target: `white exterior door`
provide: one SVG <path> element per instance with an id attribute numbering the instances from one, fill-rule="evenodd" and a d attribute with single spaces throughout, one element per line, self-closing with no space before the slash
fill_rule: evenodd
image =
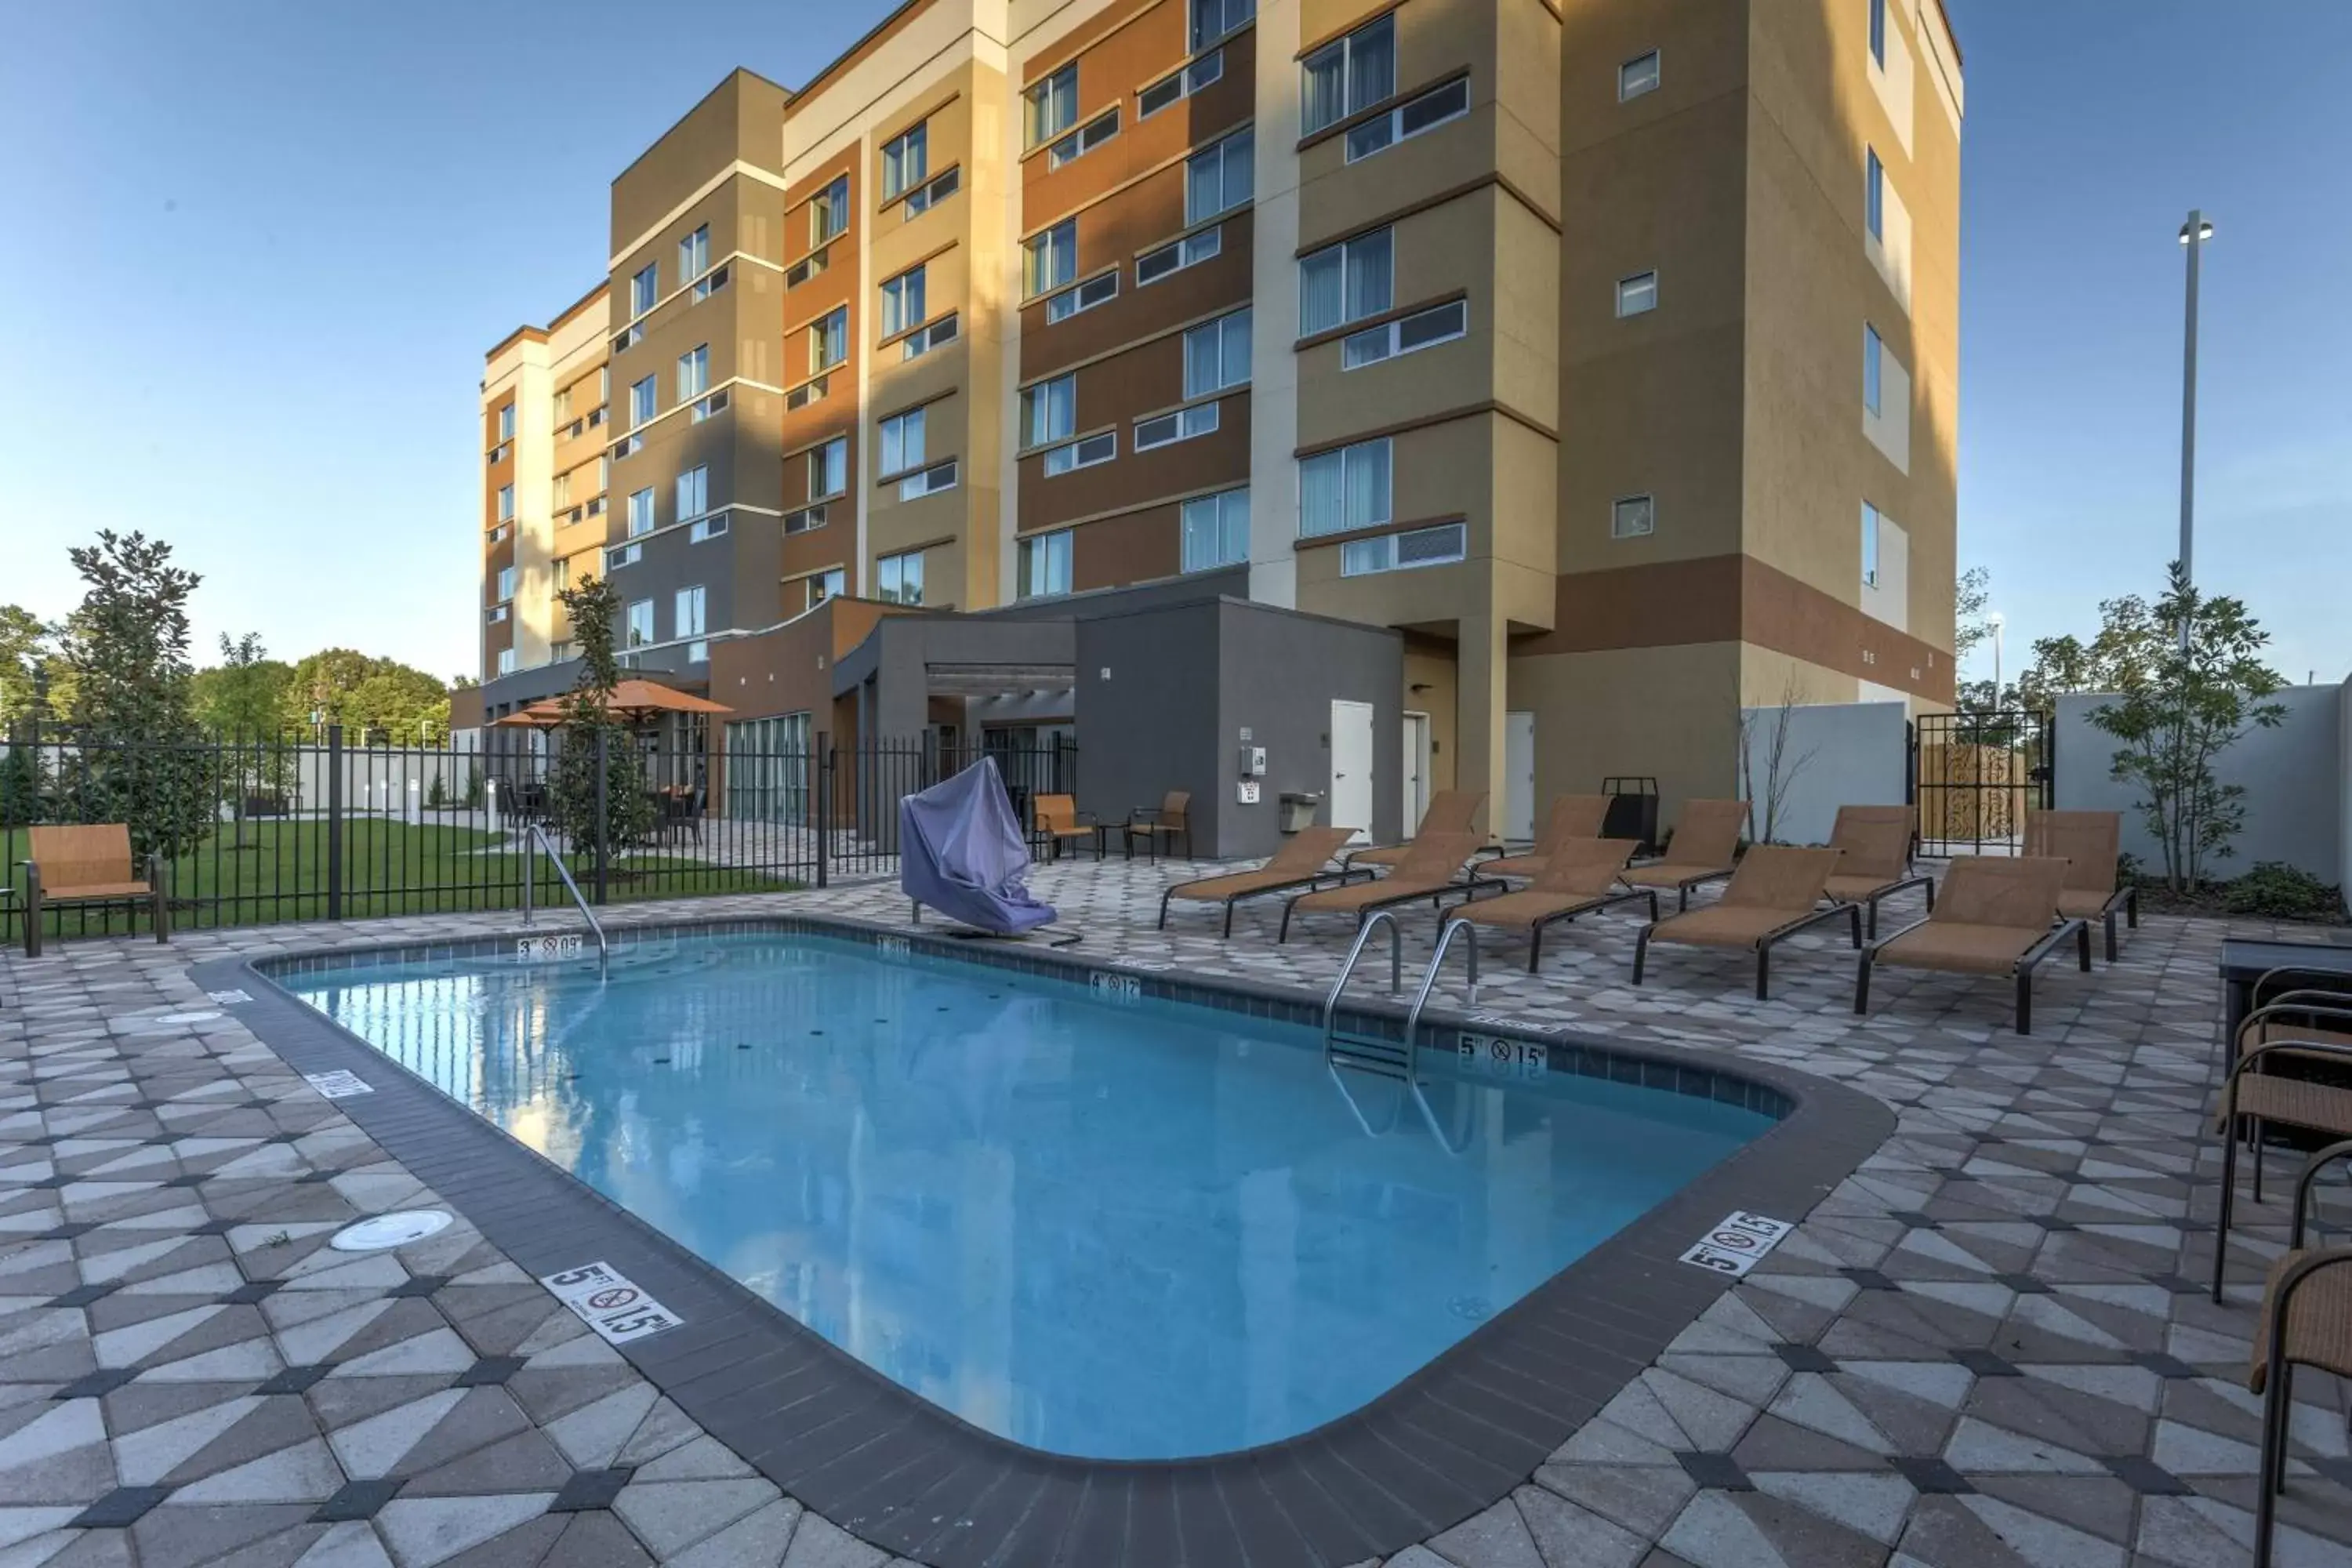
<path id="1" fill-rule="evenodd" d="M 1369 841 L 1372 812 L 1373 790 L 1373 707 L 1368 703 L 1334 700 L 1331 710 L 1330 746 L 1331 778 L 1328 796 L 1330 826 L 1353 828 L 1351 842 Z"/>
<path id="2" fill-rule="evenodd" d="M 1535 715 L 1531 712 L 1515 711 L 1507 713 L 1505 772 L 1506 799 L 1502 820 L 1505 837 L 1514 841 L 1531 841 L 1534 837 L 1535 801 Z"/>
<path id="3" fill-rule="evenodd" d="M 1428 805 L 1430 778 L 1430 721 L 1428 714 L 1407 711 L 1402 716 L 1402 817 L 1403 837 L 1412 837 Z"/>

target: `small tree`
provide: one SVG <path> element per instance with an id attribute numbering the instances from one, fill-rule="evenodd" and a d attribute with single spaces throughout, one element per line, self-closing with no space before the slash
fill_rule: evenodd
<path id="1" fill-rule="evenodd" d="M 1738 771 L 1740 793 L 1747 805 L 1750 843 L 1778 843 L 1782 812 L 1790 790 L 1816 756 L 1818 746 L 1798 750 L 1793 743 L 1793 711 L 1803 704 L 1804 691 L 1793 670 L 1785 680 L 1780 702 L 1770 710 L 1740 710 Z"/>
<path id="2" fill-rule="evenodd" d="M 626 731 L 611 714 L 612 696 L 620 678 L 613 640 L 621 602 L 609 582 L 588 576 L 557 595 L 572 621 L 579 661 L 578 682 L 564 698 L 549 795 L 551 814 L 575 856 L 593 846 L 602 858 L 612 850 L 644 841 L 654 826 L 654 808 L 646 793 L 639 760 Z M 600 739 L 604 759 L 604 812 L 600 825 L 596 800 Z"/>
<path id="3" fill-rule="evenodd" d="M 292 672 L 288 665 L 268 658 L 257 632 L 233 640 L 224 633 L 219 638 L 221 664 L 197 673 L 193 683 L 199 719 L 211 729 L 227 763 L 227 776 L 221 781 L 236 826 L 235 846 L 247 847 L 246 826 L 248 796 L 264 790 L 283 792 L 291 784 L 292 757 L 276 742 L 285 691 Z"/>
<path id="4" fill-rule="evenodd" d="M 2285 683 L 2257 657 L 2270 638 L 2238 599 L 2200 595 L 2179 563 L 2172 563 L 2167 594 L 2152 606 L 2136 597 L 2104 604 L 2102 631 L 2076 671 L 2121 694 L 2089 715 L 2095 725 L 2124 744 L 2112 755 L 2111 776 L 2138 787 L 2146 825 L 2158 844 L 2168 889 L 2179 893 L 2200 884 L 2208 861 L 2228 858 L 2243 818 L 2243 786 L 2217 782 L 2212 762 L 2253 727 L 2276 727 L 2285 717 L 2284 704 L 2263 701 Z"/>

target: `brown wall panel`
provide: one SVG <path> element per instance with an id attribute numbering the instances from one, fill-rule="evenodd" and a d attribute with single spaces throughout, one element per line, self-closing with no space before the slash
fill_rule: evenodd
<path id="1" fill-rule="evenodd" d="M 1020 462 L 1019 527 L 1025 532 L 1072 519 L 1097 515 L 1158 498 L 1181 496 L 1246 481 L 1249 470 L 1249 394 L 1246 387 L 1226 395 L 1221 403 L 1219 429 L 1207 435 L 1139 453 L 1132 451 L 1133 425 L 1119 426 L 1119 456 L 1113 461 L 1047 479 L 1042 475 L 1042 456 L 1024 457 Z"/>
<path id="2" fill-rule="evenodd" d="M 1077 528 L 1072 544 L 1072 579 L 1074 592 L 1116 586 L 1177 574 L 1181 566 L 1181 508 L 1173 502 Z"/>
<path id="3" fill-rule="evenodd" d="M 1134 286 L 1132 264 L 1123 266 L 1120 294 L 1109 302 L 1049 326 L 1042 300 L 1023 308 L 1020 379 L 1025 383 L 1105 353 L 1147 334 L 1241 305 L 1252 297 L 1252 217 L 1247 208 L 1225 216 L 1219 256 L 1144 287 Z M 1171 188 L 1154 179 L 1080 217 L 1081 273 L 1174 231 L 1181 223 L 1182 184 L 1181 168 Z M 1139 237 L 1121 252 L 1104 247 L 1090 261 L 1087 252 L 1087 217 L 1097 214 L 1108 230 Z"/>

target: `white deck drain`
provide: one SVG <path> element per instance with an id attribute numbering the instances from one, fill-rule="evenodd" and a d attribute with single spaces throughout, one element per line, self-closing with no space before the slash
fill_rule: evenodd
<path id="1" fill-rule="evenodd" d="M 331 1239 L 331 1247 L 337 1250 L 360 1251 L 395 1248 L 435 1235 L 451 1224 L 451 1216 L 444 1211 L 432 1210 L 394 1212 L 360 1221 L 336 1233 Z"/>
<path id="2" fill-rule="evenodd" d="M 170 1025 L 190 1024 L 215 1020 L 222 1017 L 223 1014 L 216 1010 L 197 1010 L 156 1015 L 147 1021 L 158 1024 Z"/>

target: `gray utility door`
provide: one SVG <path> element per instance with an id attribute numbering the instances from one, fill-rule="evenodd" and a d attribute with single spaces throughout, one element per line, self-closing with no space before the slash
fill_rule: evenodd
<path id="1" fill-rule="evenodd" d="M 1404 837 L 1413 836 L 1427 807 L 1430 789 L 1430 718 L 1425 712 L 1407 711 L 1402 716 L 1402 804 L 1401 820 Z"/>
<path id="2" fill-rule="evenodd" d="M 1535 715 L 1528 711 L 1507 712 L 1504 804 L 1501 817 L 1503 836 L 1510 841 L 1532 841 L 1534 837 L 1535 805 Z"/>
<path id="3" fill-rule="evenodd" d="M 1352 842 L 1370 841 L 1372 816 L 1374 710 L 1370 703 L 1336 700 L 1331 704 L 1330 747 L 1329 825 L 1354 829 Z"/>

